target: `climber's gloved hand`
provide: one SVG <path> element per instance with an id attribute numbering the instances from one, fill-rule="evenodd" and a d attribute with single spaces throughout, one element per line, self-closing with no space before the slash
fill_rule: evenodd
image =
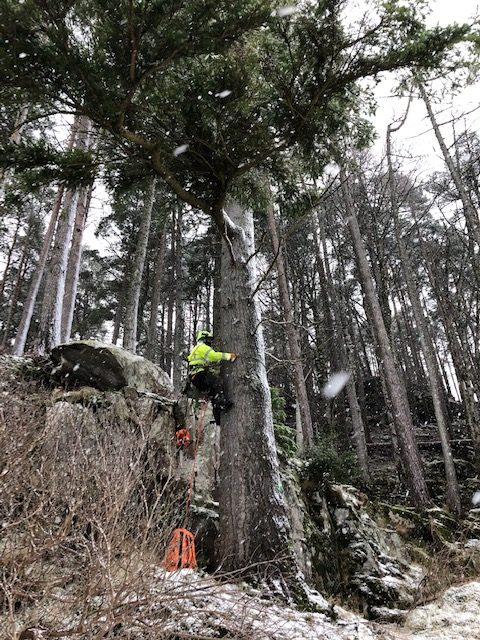
<path id="1" fill-rule="evenodd" d="M 238 355 L 235 353 L 230 353 L 230 361 L 233 362 L 237 359 Z"/>

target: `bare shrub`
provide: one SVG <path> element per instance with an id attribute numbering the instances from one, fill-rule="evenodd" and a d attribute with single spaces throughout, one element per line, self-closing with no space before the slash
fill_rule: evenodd
<path id="1" fill-rule="evenodd" d="M 64 403 L 48 406 L 47 395 L 36 382 L 11 382 L 6 375 L 1 384 L 0 427 L 0 527 L 0 624 L 9 640 L 16 640 L 25 627 L 44 627 L 66 636 L 84 638 L 100 638 L 121 629 L 132 610 L 148 597 L 150 584 L 147 580 L 147 568 L 159 565 L 173 527 L 178 526 L 183 514 L 183 494 L 175 492 L 176 482 L 164 456 L 160 468 L 157 447 L 139 421 L 121 420 L 106 411 Z"/>

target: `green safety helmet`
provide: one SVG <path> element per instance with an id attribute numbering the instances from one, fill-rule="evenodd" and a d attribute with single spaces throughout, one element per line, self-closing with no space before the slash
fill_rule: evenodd
<path id="1" fill-rule="evenodd" d="M 203 329 L 198 331 L 197 330 L 196 339 L 198 343 L 200 341 L 213 340 L 213 333 L 207 330 Z"/>

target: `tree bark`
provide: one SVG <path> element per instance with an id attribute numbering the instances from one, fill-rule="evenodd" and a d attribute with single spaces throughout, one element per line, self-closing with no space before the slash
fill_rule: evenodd
<path id="1" fill-rule="evenodd" d="M 79 190 L 67 192 L 63 209 L 58 220 L 48 273 L 46 278 L 44 296 L 42 302 L 39 331 L 35 345 L 37 351 L 41 354 L 48 352 L 61 342 L 61 326 L 62 312 L 65 290 L 65 282 L 69 251 L 79 194 Z M 91 126 L 91 121 L 82 115 L 76 122 L 76 148 L 85 149 L 88 145 Z"/>
<path id="2" fill-rule="evenodd" d="M 66 342 L 70 341 L 79 278 L 81 262 L 83 234 L 92 196 L 93 189 L 93 185 L 86 189 L 81 189 L 77 205 L 72 239 L 67 268 L 65 290 L 65 294 L 63 302 L 62 311 L 61 342 Z"/>
<path id="3" fill-rule="evenodd" d="M 440 377 L 436 363 L 434 350 L 427 322 L 423 312 L 417 286 L 412 275 L 412 268 L 400 224 L 398 199 L 396 185 L 396 179 L 393 168 L 391 149 L 391 132 L 400 128 L 397 126 L 394 130 L 390 124 L 387 129 L 387 158 L 391 205 L 391 210 L 394 222 L 395 236 L 400 258 L 401 268 L 406 285 L 427 370 L 430 391 L 432 395 L 435 415 L 442 448 L 445 469 L 447 489 L 447 504 L 454 514 L 461 515 L 461 502 L 455 466 L 449 436 L 449 421 L 444 409 L 444 402 Z"/>
<path id="4" fill-rule="evenodd" d="M 46 276 L 44 294 L 42 302 L 39 331 L 35 343 L 35 348 L 38 353 L 45 354 L 61 342 L 61 327 L 62 307 L 65 290 L 65 283 L 68 255 L 79 192 L 70 191 L 66 193 L 63 209 L 58 221 L 48 272 Z"/>
<path id="5" fill-rule="evenodd" d="M 175 264 L 174 268 L 176 285 L 175 290 L 175 319 L 174 342 L 173 365 L 173 375 L 172 379 L 174 387 L 179 392 L 182 381 L 183 365 L 184 361 L 183 352 L 185 345 L 184 335 L 185 329 L 184 304 L 183 295 L 183 272 L 182 268 L 183 248 L 182 244 L 183 236 L 183 206 L 179 203 L 176 219 L 175 244 Z"/>
<path id="6" fill-rule="evenodd" d="M 21 320 L 17 332 L 13 352 L 17 356 L 23 355 L 38 293 L 45 269 L 62 204 L 64 193 L 64 189 L 62 185 L 59 189 L 55 200 L 47 229 L 43 242 L 39 260 L 32 279 L 24 306 Z M 75 118 L 71 130 L 67 146 L 67 150 L 71 150 L 74 144 L 80 124 L 80 118 Z"/>
<path id="7" fill-rule="evenodd" d="M 147 337 L 147 343 L 146 354 L 149 359 L 156 363 L 159 350 L 157 345 L 158 335 L 158 318 L 162 288 L 162 282 L 164 277 L 165 261 L 166 235 L 166 225 L 163 221 L 157 239 L 157 244 L 158 248 L 155 256 L 151 300 L 150 316 L 149 321 Z"/>
<path id="8" fill-rule="evenodd" d="M 145 262 L 151 219 L 155 198 L 156 178 L 152 178 L 149 183 L 144 202 L 143 212 L 139 228 L 135 252 L 133 262 L 132 272 L 128 288 L 124 324 L 123 347 L 134 353 L 136 352 L 137 336 L 138 311 L 142 278 Z"/>
<path id="9" fill-rule="evenodd" d="M 285 266 L 282 249 L 280 244 L 274 212 L 273 204 L 271 201 L 267 206 L 267 219 L 271 237 L 273 250 L 276 261 L 277 277 L 282 313 L 284 321 L 284 327 L 289 349 L 289 353 L 292 363 L 296 397 L 299 407 L 303 447 L 307 449 L 312 447 L 314 438 L 312 422 L 302 361 L 302 355 L 298 331 L 294 321 L 294 314 L 289 292 Z"/>
<path id="10" fill-rule="evenodd" d="M 19 144 L 21 140 L 22 132 L 27 118 L 29 107 L 25 105 L 20 108 L 20 110 L 16 118 L 13 130 L 9 137 L 9 141 L 15 144 Z M 9 178 L 14 173 L 14 169 L 10 169 L 6 170 L 0 169 L 0 199 L 3 199 L 5 191 L 5 186 Z"/>
<path id="11" fill-rule="evenodd" d="M 53 207 L 46 233 L 44 238 L 38 263 L 35 269 L 24 306 L 14 345 L 13 353 L 18 356 L 23 355 L 37 297 L 50 249 L 62 203 L 64 191 L 64 187 L 60 187 Z"/>
<path id="12" fill-rule="evenodd" d="M 351 235 L 362 287 L 366 303 L 369 307 L 375 336 L 381 356 L 388 396 L 393 410 L 393 419 L 407 484 L 414 504 L 418 507 L 423 507 L 429 504 L 429 497 L 425 479 L 423 467 L 415 437 L 413 425 L 405 388 L 395 365 L 393 354 L 383 318 L 381 309 L 374 285 L 371 270 L 357 220 L 352 196 L 346 181 L 345 171 L 341 169 L 342 192 L 344 196 L 345 216 Z"/>
<path id="13" fill-rule="evenodd" d="M 255 563 L 263 563 L 258 571 L 281 580 L 285 570 L 296 571 L 296 564 L 289 546 L 289 525 L 283 493 L 274 436 L 270 391 L 266 374 L 264 341 L 258 297 L 254 295 L 257 278 L 252 215 L 235 202 L 227 207 L 228 238 L 222 238 L 221 281 L 221 349 L 239 353 L 238 361 L 228 366 L 227 385 L 235 406 L 222 416 L 220 435 L 219 503 L 220 515 L 219 555 L 224 570 L 243 569 Z"/>
<path id="14" fill-rule="evenodd" d="M 340 353 L 340 368 L 348 371 L 350 377 L 347 383 L 347 396 L 352 424 L 354 444 L 363 481 L 367 483 L 370 479 L 368 464 L 368 454 L 363 419 L 356 391 L 355 378 L 354 350 L 349 327 L 347 308 L 343 293 L 336 295 L 333 279 L 327 252 L 325 232 L 323 221 L 318 213 L 317 219 L 318 221 L 323 252 L 323 257 L 319 254 L 318 259 L 326 284 L 330 292 L 330 299 L 336 326 L 341 334 L 336 337 L 340 343 L 339 347 Z M 330 303 L 327 296 L 326 304 Z M 333 337 L 333 325 L 332 327 L 332 339 Z"/>
<path id="15" fill-rule="evenodd" d="M 9 306 L 6 320 L 3 328 L 4 332 L 1 347 L 5 348 L 8 341 L 13 314 L 15 310 L 19 296 L 21 285 L 25 277 L 25 273 L 28 267 L 28 259 L 30 251 L 30 247 L 28 241 L 28 230 L 26 236 L 24 239 L 24 247 L 22 253 L 14 286 L 10 298 Z"/>

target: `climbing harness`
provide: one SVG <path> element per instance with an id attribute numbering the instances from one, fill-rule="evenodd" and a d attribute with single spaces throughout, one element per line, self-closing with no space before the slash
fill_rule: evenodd
<path id="1" fill-rule="evenodd" d="M 194 535 L 186 527 L 189 518 L 190 512 L 191 499 L 193 491 L 196 467 L 196 462 L 199 443 L 201 439 L 203 430 L 203 420 L 207 406 L 207 402 L 204 402 L 202 407 L 199 412 L 197 433 L 195 440 L 192 469 L 187 493 L 185 515 L 183 527 L 174 530 L 165 555 L 164 559 L 161 564 L 166 570 L 170 572 L 185 568 L 193 569 L 197 567 L 194 540 Z"/>

